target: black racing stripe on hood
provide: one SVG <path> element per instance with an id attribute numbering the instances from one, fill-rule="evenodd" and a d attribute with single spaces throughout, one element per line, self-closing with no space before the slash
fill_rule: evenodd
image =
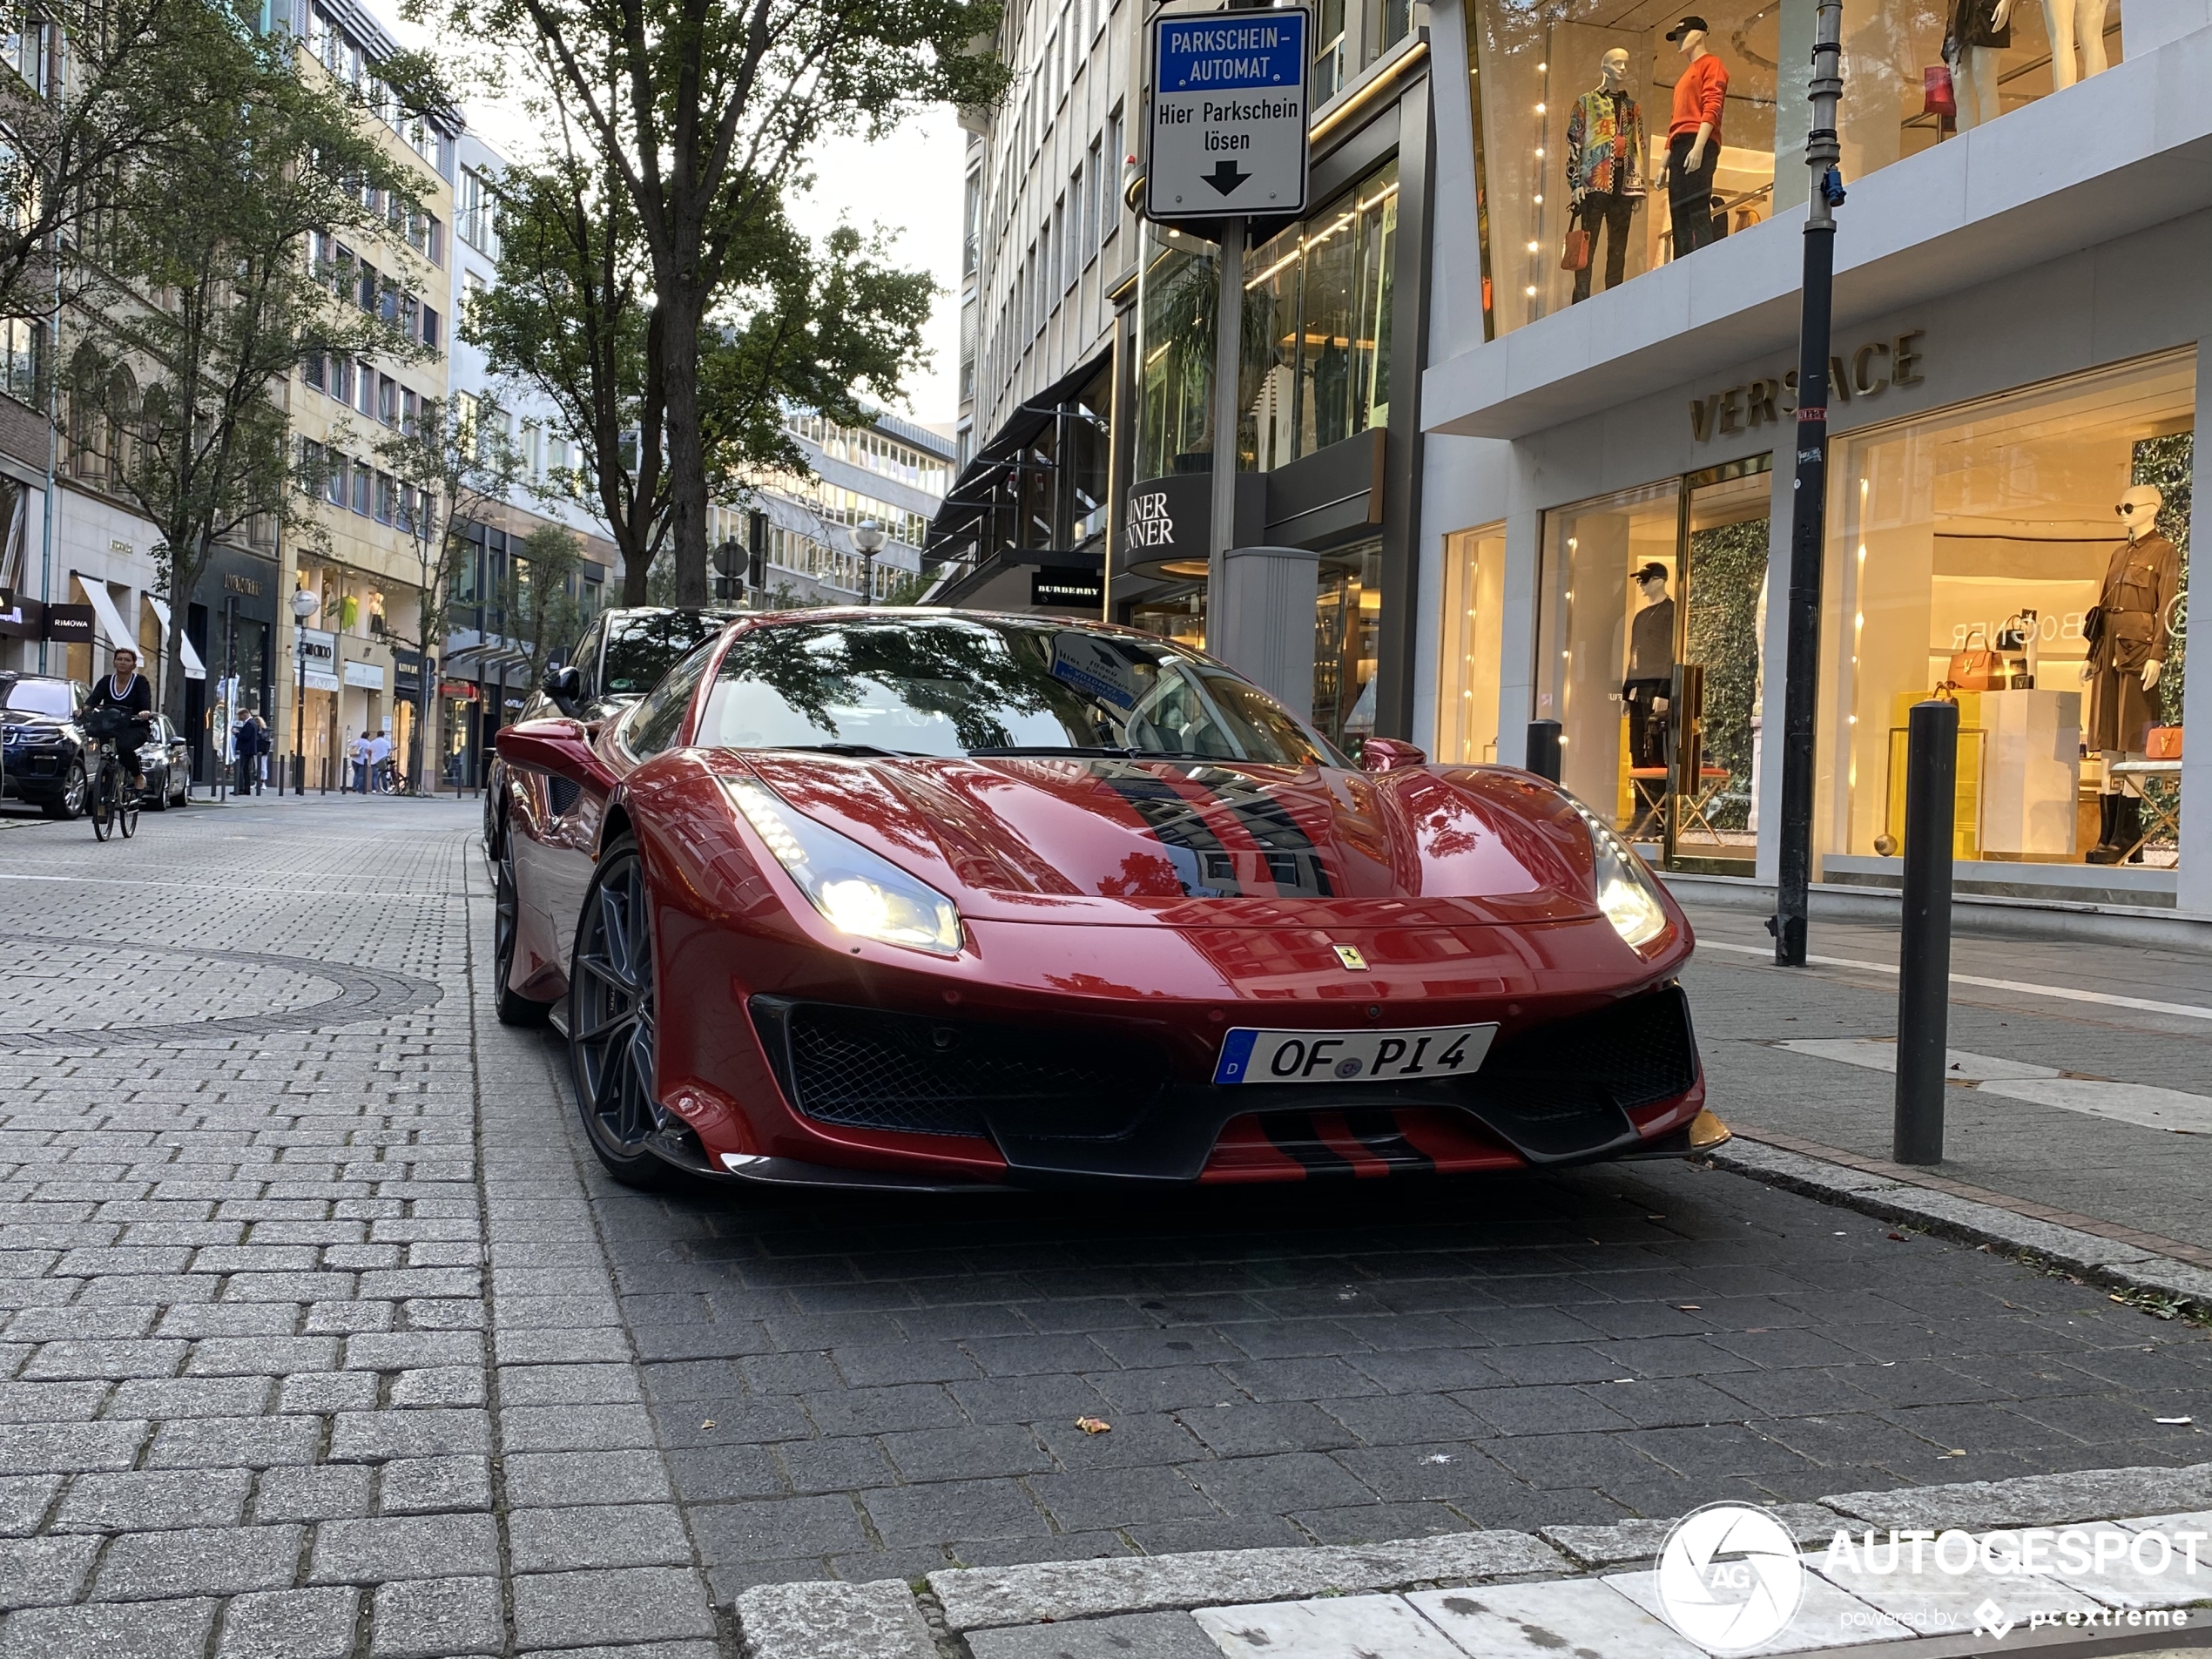
<path id="1" fill-rule="evenodd" d="M 1185 785 L 1205 792 L 1207 802 L 1231 814 L 1257 845 L 1278 895 L 1332 897 L 1332 887 L 1317 848 L 1283 804 L 1252 780 L 1219 768 L 1199 767 L 1183 775 Z M 1136 765 L 1101 768 L 1101 779 L 1136 811 L 1173 856 L 1178 849 L 1193 858 L 1199 877 L 1194 884 L 1179 857 L 1174 860 L 1193 896 L 1238 896 L 1244 891 L 1236 876 L 1233 858 L 1203 819 L 1198 803 L 1154 772 Z"/>
<path id="2" fill-rule="evenodd" d="M 1244 891 L 1235 876 L 1233 861 L 1216 834 L 1205 825 L 1194 803 L 1158 776 L 1138 766 L 1101 768 L 1101 780 L 1135 811 L 1165 849 L 1189 897 L 1240 897 Z"/>

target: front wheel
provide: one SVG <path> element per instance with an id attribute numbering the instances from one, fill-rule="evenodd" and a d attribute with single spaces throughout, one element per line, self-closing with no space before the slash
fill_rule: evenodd
<path id="1" fill-rule="evenodd" d="M 116 820 L 124 839 L 130 839 L 135 834 L 141 806 L 140 793 L 138 787 L 128 776 L 118 772 L 116 780 L 115 792 L 116 803 L 115 812 Z"/>
<path id="2" fill-rule="evenodd" d="M 648 886 L 643 860 L 634 839 L 624 833 L 603 855 L 584 898 L 571 964 L 569 1014 L 571 1067 L 583 1121 L 596 1156 L 617 1182 L 650 1189 L 667 1184 L 671 1168 L 645 1147 L 662 1112 L 654 1095 L 656 993 Z"/>
<path id="3" fill-rule="evenodd" d="M 91 790 L 90 815 L 96 840 L 102 842 L 108 840 L 115 826 L 117 803 L 113 768 L 104 766 Z"/>

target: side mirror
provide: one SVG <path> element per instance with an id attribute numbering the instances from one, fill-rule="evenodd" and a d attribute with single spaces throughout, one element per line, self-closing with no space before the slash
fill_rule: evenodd
<path id="1" fill-rule="evenodd" d="M 1364 745 L 1361 756 L 1361 769 L 1372 772 L 1383 772 L 1425 765 L 1428 759 L 1423 751 L 1411 743 L 1383 738 L 1369 738 Z"/>
<path id="2" fill-rule="evenodd" d="M 541 685 L 542 691 L 564 713 L 574 717 L 582 700 L 583 685 L 579 670 L 572 665 L 557 665 L 548 669 Z"/>

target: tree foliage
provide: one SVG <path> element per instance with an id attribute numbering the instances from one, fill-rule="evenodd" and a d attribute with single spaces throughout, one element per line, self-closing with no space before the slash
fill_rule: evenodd
<path id="1" fill-rule="evenodd" d="M 813 144 L 833 132 L 884 132 L 914 107 L 931 103 L 985 104 L 997 98 L 1007 72 L 996 57 L 968 50 L 997 24 L 996 0 L 445 0 L 452 31 L 528 70 L 556 131 L 573 138 L 566 192 L 587 182 L 617 235 L 634 236 L 649 306 L 644 343 L 665 408 L 667 529 L 683 601 L 704 604 L 707 592 L 706 510 L 716 469 L 715 441 L 739 447 L 761 428 L 760 408 L 812 385 L 800 343 L 810 332 L 835 340 L 860 314 L 828 307 L 859 302 L 835 247 L 818 254 L 789 226 L 785 199 Z M 879 378 L 869 363 L 843 382 L 847 402 L 856 381 L 887 395 L 918 355 L 918 319 Z M 811 320 L 785 314 L 795 293 L 825 302 Z M 846 232 L 846 257 L 862 252 L 857 234 Z"/>
<path id="2" fill-rule="evenodd" d="M 537 686 L 550 666 L 564 660 L 589 620 L 581 592 L 584 548 L 581 538 L 563 525 L 542 524 L 522 541 L 518 556 L 510 561 L 503 606 L 508 636 L 521 644 L 528 658 L 528 685 Z"/>
<path id="3" fill-rule="evenodd" d="M 417 354 L 395 320 L 404 272 L 363 290 L 362 272 L 334 257 L 311 263 L 309 235 L 366 231 L 418 206 L 411 168 L 376 136 L 347 91 L 314 71 L 302 73 L 291 37 L 232 32 L 205 43 L 195 84 L 203 96 L 112 182 L 113 218 L 96 251 L 82 258 L 64 388 L 71 446 L 155 527 L 159 589 L 176 604 L 193 592 L 217 542 L 310 523 L 289 440 L 287 380 L 308 358 L 323 354 L 403 359 Z M 183 718 L 182 626 L 171 629 L 165 698 L 172 718 Z"/>

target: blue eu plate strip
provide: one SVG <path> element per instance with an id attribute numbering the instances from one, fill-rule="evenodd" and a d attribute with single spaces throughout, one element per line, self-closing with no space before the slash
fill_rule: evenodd
<path id="1" fill-rule="evenodd" d="M 1233 1029 L 1227 1035 L 1212 1082 L 1217 1085 L 1239 1083 L 1243 1081 L 1259 1033 L 1251 1029 Z"/>

